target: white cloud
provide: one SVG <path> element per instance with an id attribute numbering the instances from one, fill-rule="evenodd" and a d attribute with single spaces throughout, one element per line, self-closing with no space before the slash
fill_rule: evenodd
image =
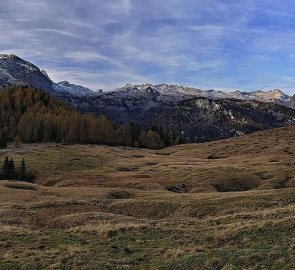
<path id="1" fill-rule="evenodd" d="M 0 44 L 0 52 L 14 53 L 45 69 L 51 70 L 53 78 L 57 80 L 67 80 L 94 88 L 112 89 L 128 82 L 144 83 L 149 82 L 172 82 L 209 88 L 237 88 L 244 89 L 282 85 L 289 88 L 294 82 L 286 77 L 291 77 L 291 67 L 295 65 L 295 57 L 286 57 L 293 54 L 295 47 L 295 33 L 291 18 L 293 11 L 291 0 L 282 1 L 250 0 L 246 2 L 210 0 L 166 0 L 114 0 L 110 1 L 100 0 L 48 0 L 2 0 L 0 14 L 0 34 L 2 38 Z M 276 60 L 278 55 L 285 58 L 285 63 L 278 68 Z M 275 75 L 269 77 L 268 72 Z"/>
<path id="2" fill-rule="evenodd" d="M 119 67 L 123 67 L 123 65 L 117 61 L 109 57 L 105 56 L 93 51 L 69 51 L 64 54 L 64 58 L 70 58 L 68 59 L 80 62 L 85 62 L 100 61 L 107 62 Z"/>

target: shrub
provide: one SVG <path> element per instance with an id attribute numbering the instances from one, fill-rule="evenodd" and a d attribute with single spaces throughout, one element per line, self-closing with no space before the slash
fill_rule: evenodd
<path id="1" fill-rule="evenodd" d="M 215 182 L 211 185 L 219 192 L 229 192 L 242 191 L 246 191 L 259 187 L 260 183 L 260 180 L 257 176 L 253 175 L 238 175 L 227 178 L 226 180 L 218 181 Z"/>
<path id="2" fill-rule="evenodd" d="M 293 179 L 291 178 L 293 177 L 286 177 L 288 176 L 284 177 L 283 179 L 280 179 L 275 182 L 274 181 L 273 188 L 275 189 L 279 189 L 286 188 L 288 184 L 289 180 Z"/>
<path id="3" fill-rule="evenodd" d="M 180 193 L 186 193 L 190 190 L 189 189 L 185 184 L 180 184 L 176 185 L 172 185 L 166 186 L 166 190 L 171 192 Z"/>
<path id="4" fill-rule="evenodd" d="M 108 199 L 128 199 L 132 197 L 132 194 L 130 192 L 124 191 L 112 191 L 108 193 L 107 196 Z"/>

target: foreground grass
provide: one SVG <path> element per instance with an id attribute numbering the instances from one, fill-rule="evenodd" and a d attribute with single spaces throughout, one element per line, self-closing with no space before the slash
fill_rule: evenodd
<path id="1" fill-rule="evenodd" d="M 84 194 L 82 198 L 70 188 L 58 188 L 37 186 L 35 190 L 23 190 L 3 187 L 9 183 L 3 182 L 0 190 L 2 199 L 0 237 L 0 269 L 290 269 L 294 266 L 295 246 L 294 213 L 295 215 L 295 190 L 263 191 L 223 194 L 205 194 L 173 195 L 161 194 L 156 196 L 142 191 L 136 192 L 136 198 L 128 199 L 107 199 L 112 189 L 92 188 L 79 188 L 79 193 Z"/>
<path id="2" fill-rule="evenodd" d="M 28 165 L 38 176 L 35 184 L 6 181 L 0 181 L 0 269 L 188 269 L 295 269 L 295 191 L 294 187 L 295 137 L 294 127 L 250 135 L 240 138 L 205 144 L 180 146 L 157 151 L 140 150 L 99 146 L 68 146 L 51 144 L 45 145 L 24 145 L 22 149 L 10 149 L 0 152 L 3 158 L 8 154 L 13 156 L 17 164 L 24 156 Z M 236 192 L 217 192 L 221 189 L 245 190 Z"/>

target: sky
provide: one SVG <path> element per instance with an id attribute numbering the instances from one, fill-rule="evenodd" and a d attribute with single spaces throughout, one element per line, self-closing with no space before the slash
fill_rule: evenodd
<path id="1" fill-rule="evenodd" d="M 201 89 L 240 90 L 247 91 L 260 89 L 267 90 L 278 88 L 290 94 L 294 94 L 295 84 L 295 1 L 289 0 L 128 0 L 0 0 L 0 53 L 15 54 L 45 70 L 55 82 L 65 80 L 94 89 L 112 90 L 125 84 L 158 83 L 176 84 L 196 87 Z"/>

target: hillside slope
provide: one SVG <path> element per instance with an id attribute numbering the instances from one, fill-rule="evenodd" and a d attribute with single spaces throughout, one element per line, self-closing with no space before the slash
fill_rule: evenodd
<path id="1" fill-rule="evenodd" d="M 98 120 L 95 116 L 84 115 L 80 112 L 72 108 L 57 98 L 41 90 L 24 86 L 20 86 L 16 88 L 8 87 L 0 91 L 0 131 L 6 133 L 8 140 L 13 140 L 18 134 L 24 142 L 42 142 L 46 141 L 67 142 L 82 142 L 84 141 L 91 142 L 91 137 L 97 135 L 95 131 L 90 131 L 89 125 L 93 124 L 97 124 Z M 94 138 L 93 143 L 99 140 Z M 83 129 L 79 126 L 84 125 Z"/>
<path id="2" fill-rule="evenodd" d="M 224 99 L 210 99 L 202 97 L 197 97 L 178 101 L 171 96 L 171 99 L 163 99 L 162 95 L 154 89 L 150 88 L 141 93 L 136 93 L 112 92 L 103 94 L 98 97 L 93 97 L 91 101 L 86 98 L 73 99 L 69 96 L 63 100 L 83 111 L 90 111 L 97 114 L 101 113 L 105 115 L 115 123 L 122 123 L 132 121 L 137 121 L 144 128 L 149 128 L 153 126 L 165 127 L 183 134 L 184 137 L 189 137 L 192 142 L 200 142 L 223 139 L 242 134 L 246 134 L 257 131 L 291 125 L 295 122 L 295 110 L 284 106 L 269 102 L 269 103 L 250 100 Z"/>
<path id="3" fill-rule="evenodd" d="M 24 156 L 28 168 L 39 176 L 35 184 L 0 180 L 0 269 L 163 269 L 167 270 L 220 269 L 292 269 L 295 253 L 293 248 L 295 236 L 294 228 L 295 220 L 295 126 L 256 133 L 237 138 L 208 143 L 177 146 L 157 151 L 101 146 L 46 144 L 26 144 L 20 149 L 9 148 L 0 152 L 2 159 L 7 155 L 13 156 L 17 166 Z"/>
<path id="4" fill-rule="evenodd" d="M 91 186 L 133 188 L 141 190 L 154 190 L 165 191 L 170 186 L 185 185 L 188 192 L 218 192 L 215 183 L 231 180 L 241 184 L 253 181 L 253 186 L 245 187 L 245 189 L 271 189 L 279 186 L 282 181 L 282 187 L 295 187 L 295 172 L 294 168 L 295 156 L 295 126 L 289 127 L 275 129 L 235 138 L 220 141 L 198 144 L 190 144 L 166 148 L 158 151 L 120 147 L 77 145 L 70 146 L 56 145 L 27 145 L 17 153 L 25 156 L 29 164 L 38 175 L 37 183 L 44 185 L 69 186 Z M 6 152 L 10 153 L 9 148 Z"/>
<path id="5" fill-rule="evenodd" d="M 5 145 L 7 140 L 10 141 L 14 140 L 16 136 L 19 136 L 23 142 L 52 142 L 75 143 L 89 143 L 113 145 L 120 145 L 142 147 L 153 149 L 159 149 L 164 147 L 181 143 L 185 140 L 178 134 L 167 129 L 161 129 L 158 134 L 158 131 L 149 129 L 143 131 L 137 123 L 126 123 L 120 126 L 114 126 L 104 115 L 84 114 L 55 96 L 41 90 L 25 86 L 7 87 L 0 91 L 0 127 L 1 139 Z"/>

